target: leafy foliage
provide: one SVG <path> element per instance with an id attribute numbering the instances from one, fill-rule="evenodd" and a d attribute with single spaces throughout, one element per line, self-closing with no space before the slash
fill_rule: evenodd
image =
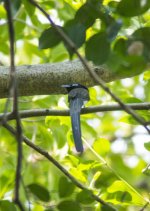
<path id="1" fill-rule="evenodd" d="M 22 119 L 23 133 L 34 143 L 45 150 L 66 169 L 78 182 L 83 184 L 87 189 L 81 190 L 74 184 L 59 170 L 39 154 L 27 146 L 23 145 L 24 151 L 22 175 L 24 180 L 21 186 L 20 197 L 26 209 L 28 208 L 28 195 L 31 200 L 32 211 L 45 211 L 55 210 L 66 211 L 78 211 L 82 210 L 99 211 L 120 210 L 118 211 L 139 210 L 148 202 L 145 198 L 149 198 L 149 180 L 150 172 L 148 162 L 150 147 L 148 135 L 144 134 L 142 129 L 132 117 L 121 112 L 103 112 L 80 116 L 85 150 L 82 157 L 75 153 L 70 121 L 70 117 L 41 117 L 26 119 Z M 51 15 L 59 30 L 65 32 L 78 50 L 88 60 L 97 65 L 107 65 L 113 75 L 119 75 L 123 78 L 138 75 L 148 69 L 146 73 L 131 79 L 126 79 L 114 82 L 108 85 L 111 90 L 126 103 L 136 103 L 150 101 L 150 75 L 149 71 L 150 47 L 150 0 L 123 0 L 119 1 L 105 0 L 70 1 L 72 0 L 45 1 L 39 0 L 39 4 Z M 16 43 L 16 65 L 59 62 L 76 57 L 73 50 L 49 24 L 38 10 L 27 0 L 11 0 Z M 0 127 L 0 170 L 0 211 L 14 211 L 18 209 L 12 201 L 14 186 L 14 179 L 16 168 L 16 140 L 7 130 Z M 20 98 L 19 105 L 20 109 L 53 108 L 53 109 L 66 108 L 68 104 L 66 96 L 35 96 Z M 0 64 L 9 65 L 9 41 L 6 12 L 4 5 L 4 1 L 0 1 Z M 86 105 L 113 104 L 112 100 L 100 87 L 92 87 L 90 91 L 91 99 Z M 105 201 L 112 205 L 112 208 L 99 203 L 92 197 L 91 190 Z M 137 111 L 142 119 L 149 122 L 150 118 L 149 111 Z M 0 99 L 0 113 L 4 112 L 6 99 Z M 12 105 L 11 100 L 7 111 L 11 110 Z M 12 127 L 15 122 L 11 121 Z"/>

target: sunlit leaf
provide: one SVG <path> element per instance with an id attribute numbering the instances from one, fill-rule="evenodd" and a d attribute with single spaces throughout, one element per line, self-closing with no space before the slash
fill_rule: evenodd
<path id="1" fill-rule="evenodd" d="M 93 149 L 99 154 L 103 155 L 107 154 L 110 150 L 110 144 L 108 140 L 103 138 L 101 138 L 96 140 L 95 140 L 93 145 Z"/>
<path id="2" fill-rule="evenodd" d="M 144 80 L 150 80 L 150 69 L 148 72 L 147 70 L 144 74 Z"/>
<path id="3" fill-rule="evenodd" d="M 118 180 L 114 182 L 113 182 L 111 186 L 107 188 L 108 193 L 110 193 L 108 200 L 109 201 L 115 204 L 117 204 L 121 202 L 126 204 L 126 203 L 128 204 L 141 205 L 143 204 L 143 198 L 138 194 L 137 193 L 137 192 L 132 189 L 132 187 L 125 182 Z"/>
<path id="4" fill-rule="evenodd" d="M 70 171 L 70 173 L 76 177 L 76 179 L 81 181 L 82 182 L 86 182 L 87 180 L 86 176 L 85 175 L 82 171 L 80 171 L 76 168 L 71 168 Z"/>

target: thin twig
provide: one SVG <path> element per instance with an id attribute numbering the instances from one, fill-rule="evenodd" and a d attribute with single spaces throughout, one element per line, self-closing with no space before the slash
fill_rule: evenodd
<path id="1" fill-rule="evenodd" d="M 147 207 L 149 205 L 148 201 L 143 207 L 144 208 L 142 208 L 138 211 L 144 211 Z"/>
<path id="2" fill-rule="evenodd" d="M 17 154 L 18 152 L 17 159 L 17 163 L 15 181 L 14 200 L 15 203 L 17 204 L 21 211 L 25 210 L 24 209 L 20 200 L 19 193 L 21 176 L 22 160 L 22 132 L 21 123 L 18 110 L 18 93 L 16 77 L 15 72 L 15 56 L 14 47 L 15 35 L 12 18 L 11 9 L 11 2 L 10 0 L 6 0 L 5 4 L 6 12 L 7 10 L 8 28 L 9 32 L 10 48 L 10 88 L 9 93 L 13 92 L 12 93 L 13 99 L 13 113 L 15 117 L 16 121 L 16 129 L 17 127 L 16 134 L 16 139 L 18 143 L 17 148 Z M 7 104 L 6 104 L 7 106 L 9 105 Z"/>
<path id="3" fill-rule="evenodd" d="M 70 116 L 69 111 L 68 109 L 64 110 L 58 110 L 43 108 L 44 109 L 39 109 L 27 110 L 19 111 L 20 117 L 21 118 L 39 117 L 42 116 Z M 121 111 L 124 109 L 119 105 L 103 105 L 99 106 L 94 106 L 83 108 L 82 107 L 81 114 L 87 114 L 99 112 L 104 112 L 117 111 Z M 150 103 L 144 102 L 146 103 L 136 103 L 126 104 L 126 106 L 130 106 L 132 109 L 137 110 L 149 110 L 150 108 Z M 15 115 L 13 113 L 9 112 L 7 114 L 6 112 L 7 120 L 11 120 L 15 119 Z M 0 121 L 2 121 L 3 115 L 4 114 L 0 114 Z"/>
<path id="4" fill-rule="evenodd" d="M 105 83 L 90 67 L 85 59 L 85 58 L 82 57 L 78 51 L 75 45 L 72 41 L 64 32 L 64 31 L 55 24 L 48 13 L 37 3 L 33 0 L 28 0 L 43 13 L 50 23 L 55 29 L 62 38 L 63 41 L 68 44 L 68 45 L 72 50 L 78 57 L 82 63 L 85 68 L 91 76 L 105 91 L 106 92 L 120 105 L 123 109 L 124 110 L 128 113 L 138 122 L 146 129 L 149 134 L 150 134 L 150 130 L 147 126 L 145 121 L 143 121 L 143 119 L 128 106 L 127 106 L 109 89 Z"/>
<path id="5" fill-rule="evenodd" d="M 92 191 L 87 188 L 81 183 L 64 168 L 61 164 L 52 157 L 49 153 L 38 146 L 32 143 L 27 137 L 23 136 L 23 139 L 24 143 L 36 151 L 40 154 L 42 155 L 54 165 L 66 176 L 71 180 L 73 184 L 74 184 L 79 188 L 83 190 L 88 190 L 92 197 L 98 202 L 103 205 L 104 205 L 109 208 L 111 207 L 112 209 L 112 206 L 110 205 L 102 199 L 97 195 L 95 195 Z M 17 131 L 7 123 L 6 122 L 3 126 L 11 133 L 14 135 L 16 135 Z"/>

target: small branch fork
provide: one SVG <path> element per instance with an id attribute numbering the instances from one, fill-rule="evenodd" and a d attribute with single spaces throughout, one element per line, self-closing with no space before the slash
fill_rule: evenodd
<path id="1" fill-rule="evenodd" d="M 15 35 L 12 18 L 11 9 L 11 2 L 10 0 L 6 0 L 5 3 L 5 8 L 7 13 L 8 25 L 9 34 L 10 46 L 10 83 L 9 96 L 12 96 L 13 98 L 13 109 L 12 113 L 14 116 L 16 120 L 16 134 L 15 134 L 17 142 L 17 164 L 16 171 L 15 182 L 14 199 L 13 199 L 16 204 L 17 204 L 21 211 L 24 211 L 24 209 L 19 197 L 19 193 L 21 178 L 22 159 L 22 131 L 20 118 L 18 108 L 18 94 L 17 83 L 15 73 L 16 73 L 15 68 L 15 60 L 14 45 Z M 7 120 L 6 115 L 4 112 L 4 116 L 3 123 Z M 7 112 L 7 108 L 9 101 L 7 101 L 5 109 Z"/>
<path id="2" fill-rule="evenodd" d="M 150 130 L 147 126 L 145 121 L 136 113 L 133 110 L 133 109 L 128 106 L 127 106 L 109 89 L 105 83 L 90 67 L 87 62 L 80 54 L 76 48 L 75 44 L 72 41 L 53 21 L 48 13 L 37 3 L 33 0 L 29 0 L 29 2 L 39 9 L 44 15 L 48 20 L 52 26 L 56 31 L 62 38 L 63 41 L 68 44 L 68 45 L 72 50 L 78 57 L 87 71 L 91 76 L 104 90 L 107 93 L 120 105 L 123 109 L 124 110 L 128 113 L 138 122 L 146 129 L 149 134 L 150 134 Z"/>

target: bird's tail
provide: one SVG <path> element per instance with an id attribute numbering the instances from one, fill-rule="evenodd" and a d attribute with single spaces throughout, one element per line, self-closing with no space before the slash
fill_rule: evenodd
<path id="1" fill-rule="evenodd" d="M 72 100 L 70 107 L 70 113 L 72 126 L 73 134 L 76 150 L 79 152 L 83 152 L 83 146 L 81 137 L 81 133 L 80 118 L 80 111 L 82 106 L 82 102 L 83 103 L 81 99 L 77 98 L 77 99 Z"/>

